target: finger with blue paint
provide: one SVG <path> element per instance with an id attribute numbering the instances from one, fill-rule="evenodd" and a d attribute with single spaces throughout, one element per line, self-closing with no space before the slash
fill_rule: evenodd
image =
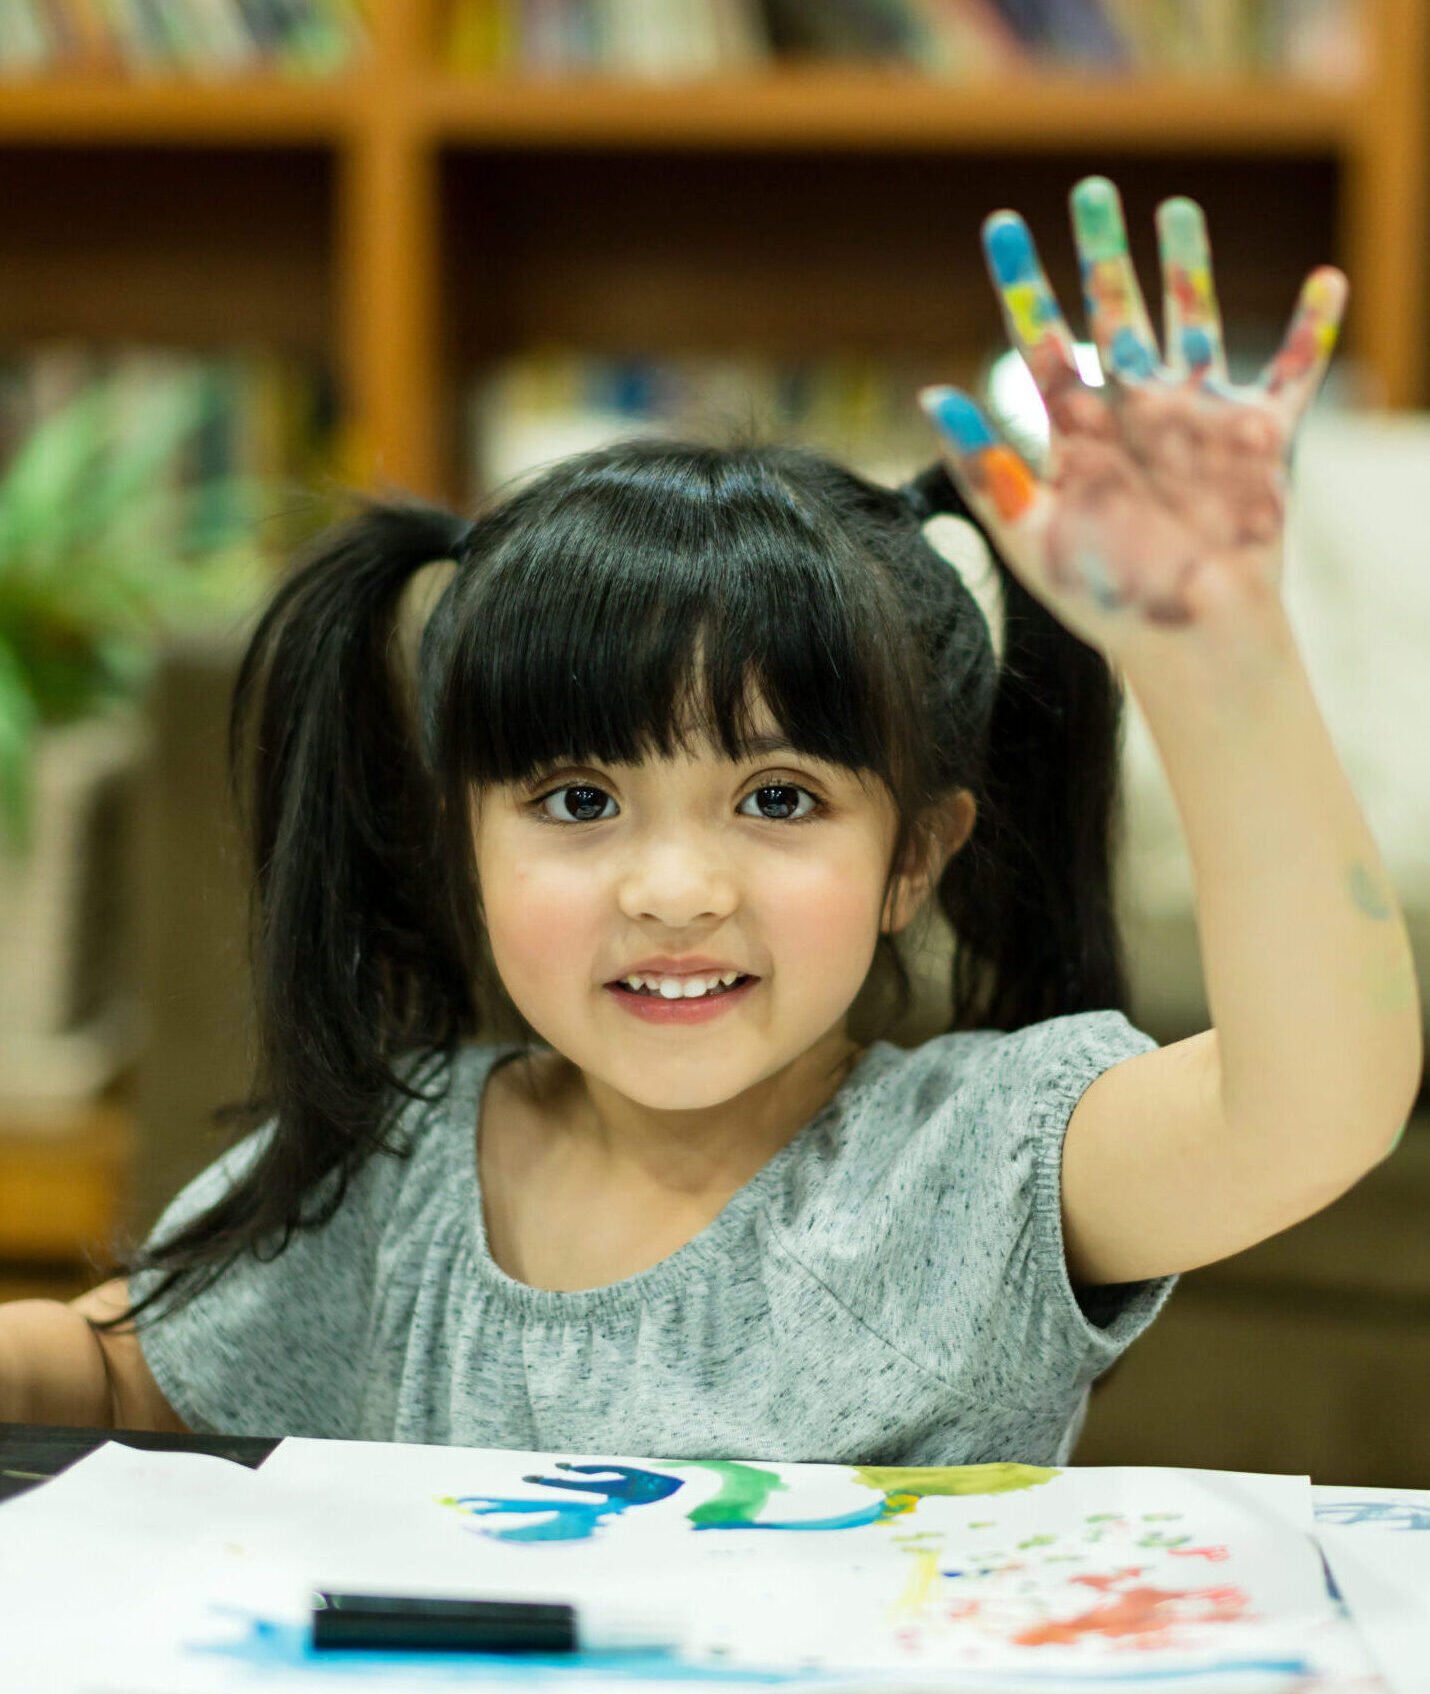
<path id="1" fill-rule="evenodd" d="M 1042 267 L 1030 231 L 1019 213 L 1001 209 L 984 220 L 981 232 L 985 258 L 1011 345 L 1020 353 L 1051 412 L 1063 393 L 1082 390 L 1073 352 L 1073 338 Z"/>
<path id="2" fill-rule="evenodd" d="M 1210 248 L 1204 215 L 1197 201 L 1178 195 L 1160 203 L 1155 214 L 1163 284 L 1164 374 L 1173 381 L 1191 381 L 1200 385 L 1225 385 L 1228 379 L 1220 312 L 1213 282 Z"/>
<path id="3" fill-rule="evenodd" d="M 950 471 L 966 501 L 1009 556 L 1018 553 L 1021 538 L 1024 551 L 1040 505 L 1046 504 L 1046 488 L 1016 450 L 1002 440 L 976 403 L 964 391 L 952 386 L 931 386 L 920 391 L 918 400 L 942 440 Z"/>
<path id="4" fill-rule="evenodd" d="M 1069 202 L 1088 324 L 1105 376 L 1129 387 L 1156 380 L 1161 370 L 1158 347 L 1130 255 L 1120 197 L 1114 184 L 1103 176 L 1082 178 L 1070 192 Z"/>

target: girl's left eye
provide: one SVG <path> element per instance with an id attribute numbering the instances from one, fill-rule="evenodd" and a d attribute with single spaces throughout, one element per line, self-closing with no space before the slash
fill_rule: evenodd
<path id="1" fill-rule="evenodd" d="M 798 785 L 787 783 L 763 785 L 751 793 L 747 800 L 759 800 L 764 796 L 781 796 L 774 804 L 785 809 L 774 818 L 762 813 L 770 821 L 804 822 L 820 809 L 821 802 L 812 792 Z M 791 809 L 798 804 L 797 800 L 784 798 L 802 795 L 811 802 L 809 809 L 796 815 L 791 815 Z M 753 814 L 741 813 L 747 817 Z"/>
<path id="2" fill-rule="evenodd" d="M 543 820 L 553 822 L 584 822 L 607 821 L 602 815 L 603 803 L 611 803 L 609 794 L 594 785 L 583 783 L 556 789 L 532 802 Z M 748 796 L 742 806 L 753 800 L 775 808 L 774 812 L 760 811 L 765 821 L 805 822 L 822 810 L 822 801 L 811 791 L 793 783 L 763 784 Z M 553 800 L 566 805 L 569 815 L 565 818 L 557 818 L 546 808 Z M 810 802 L 808 810 L 797 811 L 800 795 Z M 757 814 L 742 811 L 741 816 L 751 817 Z M 775 796 L 774 800 L 765 800 L 765 796 Z"/>

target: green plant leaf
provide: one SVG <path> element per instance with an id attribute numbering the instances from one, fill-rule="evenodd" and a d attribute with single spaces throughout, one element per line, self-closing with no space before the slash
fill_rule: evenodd
<path id="1" fill-rule="evenodd" d="M 0 851 L 17 860 L 28 853 L 31 842 L 33 796 L 33 756 L 39 728 L 39 712 L 18 657 L 4 637 L 0 635 Z"/>
<path id="2" fill-rule="evenodd" d="M 60 569 L 86 538 L 101 535 L 124 511 L 153 497 L 157 484 L 201 419 L 202 389 L 197 375 L 183 371 L 141 390 L 106 377 L 41 422 L 21 446 L 0 483 L 0 568 L 14 568 L 20 558 L 30 572 Z"/>
<path id="3" fill-rule="evenodd" d="M 165 631 L 232 625 L 255 606 L 277 574 L 254 538 L 276 491 L 268 479 L 213 474 L 193 480 L 194 465 L 221 464 L 228 449 L 222 425 L 232 380 L 220 369 L 207 380 L 190 372 L 160 383 L 152 395 L 133 382 L 102 381 L 36 428 L 0 481 L 0 634 L 9 655 L 13 689 L 22 687 L 38 723 L 63 722 L 141 690 Z M 14 808 L 22 739 L 11 729 L 9 805 Z M 185 449 L 206 408 L 215 431 Z M 112 427 L 117 406 L 125 412 L 117 436 Z"/>

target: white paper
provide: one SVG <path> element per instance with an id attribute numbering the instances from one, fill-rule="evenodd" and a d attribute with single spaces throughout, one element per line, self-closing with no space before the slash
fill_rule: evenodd
<path id="1" fill-rule="evenodd" d="M 1318 1486 L 1313 1489 L 1317 1534 L 1333 1579 L 1372 1657 L 1394 1694 L 1430 1694 L 1430 1490 Z"/>
<path id="2" fill-rule="evenodd" d="M 141 1452 L 111 1441 L 51 1480 L 6 1503 L 0 1513 L 0 1687 L 12 1694 L 61 1694 L 88 1688 L 106 1653 L 117 1646 L 134 1645 L 135 1619 L 156 1594 L 186 1581 L 194 1545 L 210 1540 L 216 1523 L 237 1527 L 244 1519 L 256 1477 L 244 1466 L 206 1455 Z"/>
<path id="3" fill-rule="evenodd" d="M 1265 1687 L 1312 1668 L 1305 1654 L 1306 1631 L 1331 1612 L 1310 1532 L 1310 1491 L 1306 1479 L 1173 1470 L 1033 1470 L 1012 1466 L 915 1473 L 826 1465 L 675 1461 L 343 1442 L 285 1441 L 258 1473 L 275 1513 L 227 1585 L 229 1608 L 210 1628 L 211 1659 L 272 1655 L 279 1637 L 297 1643 L 313 1587 L 435 1594 L 523 1595 L 593 1605 L 638 1596 L 689 1621 L 680 1665 L 709 1676 L 828 1682 L 856 1673 L 868 1683 L 981 1683 L 1015 1674 L 1045 1687 L 1143 1681 L 1149 1668 Z M 507 1663 L 506 1676 L 551 1677 L 553 1667 Z M 562 1673 L 598 1674 L 589 1658 Z"/>
<path id="4" fill-rule="evenodd" d="M 0 1512 L 0 1549 L 27 1544 L 36 1530 L 73 1561 L 61 1581 L 56 1561 L 26 1585 L 31 1645 L 67 1632 L 63 1680 L 0 1679 L 7 1689 L 98 1694 L 290 1694 L 352 1682 L 376 1694 L 463 1685 L 599 1684 L 601 1694 L 690 1692 L 690 1683 L 895 1690 L 1207 1688 L 1221 1694 L 1295 1686 L 1298 1673 L 1328 1672 L 1346 1650 L 1310 1534 L 1312 1494 L 1305 1478 L 1147 1468 L 1035 1470 L 1010 1465 L 912 1473 L 845 1466 L 679 1461 L 349 1442 L 285 1441 L 258 1472 L 192 1456 L 101 1452 Z M 636 1597 L 684 1612 L 689 1634 L 680 1654 L 515 1657 L 314 1653 L 308 1638 L 308 1607 L 315 1586 L 386 1592 L 523 1595 L 587 1603 Z"/>
<path id="5" fill-rule="evenodd" d="M 1317 1527 L 1350 1527 L 1398 1532 L 1430 1532 L 1430 1490 L 1334 1485 L 1314 1485 L 1312 1489 L 1314 1515 Z"/>

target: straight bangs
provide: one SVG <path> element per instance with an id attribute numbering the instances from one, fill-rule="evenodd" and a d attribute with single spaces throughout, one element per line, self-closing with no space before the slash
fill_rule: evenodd
<path id="1" fill-rule="evenodd" d="M 774 726 L 792 748 L 899 789 L 900 727 L 916 722 L 913 656 L 902 649 L 892 591 L 853 529 L 831 516 L 830 477 L 847 482 L 846 501 L 866 486 L 820 457 L 793 449 L 729 450 L 639 440 L 563 462 L 476 523 L 450 588 L 424 637 L 423 676 L 431 685 L 430 748 L 444 788 L 528 783 L 558 763 L 634 764 L 717 748 L 733 761 L 756 756 L 755 736 Z M 774 723 L 765 727 L 754 717 L 760 701 Z"/>

